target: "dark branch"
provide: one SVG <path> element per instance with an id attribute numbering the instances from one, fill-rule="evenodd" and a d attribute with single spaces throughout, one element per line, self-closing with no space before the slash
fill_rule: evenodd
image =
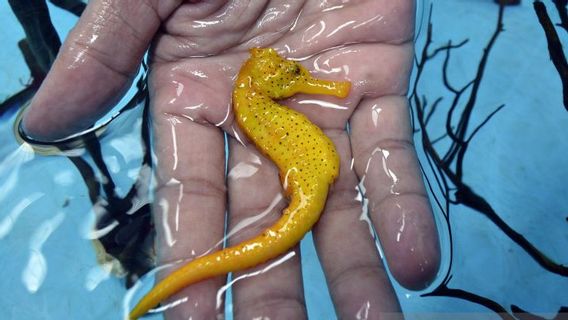
<path id="1" fill-rule="evenodd" d="M 452 297 L 476 303 L 485 307 L 491 310 L 500 316 L 504 320 L 515 320 L 515 318 L 502 306 L 498 303 L 494 301 L 484 297 L 461 289 L 457 289 L 449 288 L 444 284 L 443 284 L 431 292 L 421 296 L 443 296 Z"/>
<path id="2" fill-rule="evenodd" d="M 457 201 L 483 214 L 499 228 L 513 241 L 522 248 L 543 268 L 551 272 L 568 278 L 568 267 L 555 262 L 530 243 L 525 237 L 511 228 L 506 222 L 501 219 L 489 203 L 484 198 L 473 192 L 471 188 L 464 183 L 460 183 L 456 195 Z"/>
<path id="3" fill-rule="evenodd" d="M 467 129 L 471 121 L 471 115 L 477 103 L 477 97 L 489 56 L 498 36 L 502 32 L 503 8 L 501 5 L 495 30 L 486 47 L 480 60 L 475 78 L 460 90 L 451 90 L 454 96 L 448 112 L 450 120 L 452 113 L 460 107 L 461 98 L 469 88 L 468 97 L 459 120 L 458 130 L 454 131 L 451 127 L 451 120 L 449 134 L 455 132 L 456 136 L 446 154 L 447 158 L 442 159 L 433 145 L 437 140 L 431 138 L 427 128 L 427 121 L 434 115 L 433 106 L 428 109 L 427 99 L 419 94 L 419 86 L 425 66 L 435 54 L 450 49 L 443 49 L 431 51 L 432 37 L 431 8 L 425 44 L 421 51 L 421 55 L 416 56 L 417 71 L 410 97 L 413 119 L 418 124 L 426 159 L 444 199 L 434 197 L 437 205 L 444 214 L 445 221 L 449 224 L 450 218 L 450 209 L 452 204 L 461 204 L 474 210 L 484 215 L 513 241 L 529 254 L 538 264 L 548 271 L 564 276 L 568 275 L 568 268 L 563 265 L 556 263 L 534 246 L 524 237 L 509 226 L 506 222 L 502 220 L 489 203 L 482 197 L 473 191 L 463 180 L 462 174 L 453 169 L 451 165 L 456 156 L 458 165 L 463 166 L 464 157 L 468 144 L 474 137 L 502 107 L 501 105 L 470 133 Z M 439 295 L 452 296 L 483 305 L 496 312 L 504 319 L 510 319 L 514 318 L 504 307 L 487 298 L 458 289 L 448 289 L 447 285 L 451 279 L 453 252 L 452 244 L 451 227 L 449 227 L 450 237 L 450 263 L 441 285 L 425 296 L 432 295 Z M 432 191 L 434 187 L 430 179 L 426 178 L 427 185 Z M 455 200 L 451 200 L 450 193 L 455 190 Z M 446 66 L 443 72 L 448 72 Z"/>
<path id="4" fill-rule="evenodd" d="M 98 178 L 97 178 L 93 169 L 82 157 L 78 156 L 68 156 L 69 160 L 73 163 L 81 175 L 87 187 L 89 195 L 90 200 L 93 205 L 97 203 L 101 195 L 100 191 L 101 189 L 101 184 Z"/>
<path id="5" fill-rule="evenodd" d="M 443 99 L 443 97 L 440 97 L 436 99 L 430 108 L 430 109 L 427 115 L 426 114 L 425 124 L 427 125 L 437 108 L 440 103 Z"/>
<path id="6" fill-rule="evenodd" d="M 486 117 L 486 119 L 479 124 L 473 131 L 469 138 L 467 139 L 467 143 L 469 143 L 474 137 L 481 128 L 487 124 L 494 115 L 498 113 L 501 109 L 505 107 L 505 105 L 503 104 L 498 107 Z"/>
<path id="7" fill-rule="evenodd" d="M 464 141 L 470 121 L 471 115 L 476 104 L 478 92 L 481 85 L 491 51 L 499 35 L 503 30 L 503 23 L 504 7 L 502 4 L 499 8 L 498 17 L 495 30 L 485 49 L 480 61 L 475 79 L 472 86 L 471 93 L 463 111 L 462 116 L 458 125 L 457 132 L 460 141 Z M 459 180 L 461 180 L 463 175 L 463 168 L 465 155 L 469 144 L 465 143 L 458 152 L 456 163 L 456 175 Z"/>
<path id="8" fill-rule="evenodd" d="M 48 72 L 61 46 L 61 42 L 57 33 L 52 23 L 47 5 L 45 0 L 8 0 L 13 11 L 23 28 L 26 35 L 26 39 L 37 62 L 45 75 Z"/>
<path id="9" fill-rule="evenodd" d="M 450 55 L 452 46 L 451 45 L 451 40 L 446 47 L 446 51 L 445 49 L 446 54 L 443 65 L 443 73 L 442 71 L 443 80 L 444 84 L 449 91 L 452 92 L 457 95 L 459 91 L 452 86 L 448 78 L 448 73 L 449 75 L 448 68 L 450 60 Z"/>
<path id="10" fill-rule="evenodd" d="M 560 26 L 567 31 L 568 31 L 568 12 L 567 10 L 568 0 L 552 0 L 558 12 L 561 22 L 562 23 L 558 24 Z"/>
<path id="11" fill-rule="evenodd" d="M 561 42 L 554 26 L 549 16 L 545 5 L 540 0 L 536 0 L 533 4 L 538 19 L 545 33 L 548 45 L 548 49 L 550 57 L 561 79 L 563 90 L 563 103 L 566 110 L 568 111 L 568 64 Z"/>
<path id="12" fill-rule="evenodd" d="M 444 134 L 439 137 L 432 140 L 431 143 L 434 145 L 438 142 L 443 140 L 444 139 L 448 137 L 448 134 L 446 133 Z"/>
<path id="13" fill-rule="evenodd" d="M 86 7 L 86 3 L 80 0 L 50 0 L 50 2 L 56 6 L 74 14 L 77 16 L 81 16 L 82 13 Z"/>
<path id="14" fill-rule="evenodd" d="M 444 51 L 451 50 L 459 48 L 463 46 L 470 41 L 468 40 L 470 39 L 466 39 L 457 44 L 452 45 L 450 41 L 449 44 L 445 46 L 440 46 L 442 47 L 437 48 L 431 53 L 427 56 L 428 59 L 432 59 L 433 58 L 439 53 Z"/>

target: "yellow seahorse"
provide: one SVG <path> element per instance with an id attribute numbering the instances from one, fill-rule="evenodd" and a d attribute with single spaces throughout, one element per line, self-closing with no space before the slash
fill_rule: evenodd
<path id="1" fill-rule="evenodd" d="M 154 287 L 136 306 L 129 315 L 130 319 L 136 319 L 165 299 L 187 286 L 205 279 L 253 267 L 281 255 L 298 243 L 317 221 L 325 205 L 329 188 L 339 173 L 339 158 L 332 142 L 317 126 L 313 124 L 302 114 L 277 103 L 272 99 L 281 99 L 300 93 L 333 95 L 342 98 L 348 95 L 351 83 L 320 80 L 313 78 L 305 68 L 296 62 L 284 59 L 273 49 L 254 48 L 250 50 L 251 56 L 240 70 L 233 93 L 233 106 L 237 122 L 247 136 L 263 154 L 272 160 L 279 169 L 280 177 L 286 195 L 289 199 L 289 204 L 278 221 L 258 236 L 235 246 L 197 258 L 172 273 Z"/>

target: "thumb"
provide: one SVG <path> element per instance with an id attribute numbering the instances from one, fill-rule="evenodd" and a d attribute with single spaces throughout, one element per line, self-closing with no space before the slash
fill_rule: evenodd
<path id="1" fill-rule="evenodd" d="M 26 134 L 35 139 L 43 141 L 50 141 L 64 138 L 87 128 L 108 111 L 120 98 L 128 88 L 140 64 L 142 58 L 161 22 L 165 18 L 179 5 L 180 0 L 169 0 L 165 1 L 155 0 L 94 0 L 89 2 L 80 19 L 64 43 L 50 71 L 32 101 L 23 119 L 23 127 Z"/>

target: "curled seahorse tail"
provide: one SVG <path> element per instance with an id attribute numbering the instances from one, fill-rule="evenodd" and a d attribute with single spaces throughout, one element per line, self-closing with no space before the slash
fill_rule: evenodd
<path id="1" fill-rule="evenodd" d="M 198 258 L 189 262 L 173 272 L 160 282 L 134 307 L 129 316 L 131 320 L 137 319 L 166 299 L 190 285 L 203 280 L 254 267 L 284 253 L 298 243 L 304 234 L 308 232 L 319 217 L 322 208 L 313 208 L 314 201 L 307 205 L 292 195 L 290 205 L 284 210 L 281 218 L 273 225 L 263 231 L 260 235 L 236 245 Z M 307 224 L 295 223 L 296 218 L 314 222 Z M 321 196 L 327 196 L 327 186 L 323 186 Z M 293 239 L 298 239 L 298 241 L 289 241 Z M 236 255 L 240 259 L 235 259 Z"/>

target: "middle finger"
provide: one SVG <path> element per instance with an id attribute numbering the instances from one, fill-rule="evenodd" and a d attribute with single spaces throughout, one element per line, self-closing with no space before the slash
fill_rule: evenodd
<path id="1" fill-rule="evenodd" d="M 286 205 L 276 167 L 267 159 L 261 155 L 252 145 L 244 146 L 231 137 L 229 145 L 230 149 L 228 182 L 229 192 L 229 213 L 230 211 L 228 238 L 229 245 L 234 245 L 258 235 L 265 229 L 275 223 Z M 300 261 L 299 248 L 297 247 L 288 253 L 269 261 L 254 268 L 233 274 L 233 283 L 234 315 L 235 319 L 306 319 L 306 312 L 303 291 Z"/>
<path id="2" fill-rule="evenodd" d="M 378 254 L 368 219 L 364 213 L 358 188 L 358 180 L 351 166 L 351 156 L 349 139 L 345 130 L 326 130 L 326 133 L 334 143 L 341 157 L 340 175 L 330 191 L 325 210 L 314 230 L 314 239 L 339 319 L 363 318 L 368 319 L 378 319 L 387 312 L 398 320 L 400 309 L 396 296 Z"/>

